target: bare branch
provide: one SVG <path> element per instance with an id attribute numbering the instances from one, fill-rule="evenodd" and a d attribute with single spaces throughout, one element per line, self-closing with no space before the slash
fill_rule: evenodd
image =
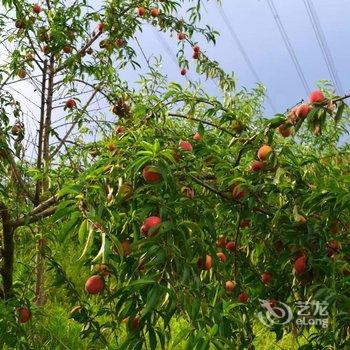
<path id="1" fill-rule="evenodd" d="M 18 168 L 10 150 L 8 149 L 4 149 L 5 154 L 6 158 L 9 163 L 14 176 L 15 176 L 16 181 L 27 198 L 30 199 L 35 205 L 35 199 L 33 195 L 28 189 L 29 186 L 25 183 Z"/>
<path id="2" fill-rule="evenodd" d="M 19 219 L 10 222 L 10 226 L 14 228 L 15 228 L 39 221 L 54 214 L 57 209 L 57 205 L 46 209 L 40 212 L 33 214 L 33 212 L 32 212 L 25 216 L 21 216 Z"/>
<path id="3" fill-rule="evenodd" d="M 58 198 L 56 195 L 51 197 L 45 201 L 41 203 L 31 211 L 31 215 L 37 214 L 43 211 L 49 207 L 57 202 Z"/>
<path id="4" fill-rule="evenodd" d="M 51 159 L 53 159 L 58 153 L 63 146 L 74 129 L 76 125 L 78 122 L 78 120 L 74 121 L 63 138 L 55 150 L 51 153 L 50 158 Z M 96 95 L 98 91 L 99 90 L 95 90 L 80 112 L 81 114 L 82 116 Z"/>
<path id="5" fill-rule="evenodd" d="M 234 137 L 236 136 L 236 134 L 218 125 L 207 121 L 192 117 L 188 117 L 188 116 L 175 113 L 169 113 L 169 116 L 195 121 L 197 121 L 203 123 L 203 124 L 211 126 L 228 134 Z"/>
<path id="6" fill-rule="evenodd" d="M 190 175 L 193 180 L 194 181 L 198 184 L 212 192 L 227 200 L 232 200 L 232 198 L 224 193 L 214 188 L 196 177 L 192 175 Z"/>

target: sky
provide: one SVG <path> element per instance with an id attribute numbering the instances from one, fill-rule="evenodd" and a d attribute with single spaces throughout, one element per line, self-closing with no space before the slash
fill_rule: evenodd
<path id="1" fill-rule="evenodd" d="M 343 91 L 336 91 L 340 94 L 350 91 L 350 77 L 349 73 L 350 51 L 347 47 L 350 40 L 350 0 L 222 0 L 222 9 L 220 10 L 215 0 L 202 1 L 205 5 L 202 12 L 202 26 L 208 24 L 220 33 L 216 46 L 200 41 L 201 49 L 211 58 L 218 61 L 227 72 L 234 72 L 238 82 L 238 88 L 244 87 L 251 89 L 259 81 L 266 86 L 269 100 L 264 103 L 266 117 L 270 117 L 277 112 L 282 113 L 302 99 L 307 99 L 308 91 L 316 88 L 316 81 L 331 79 L 305 6 L 307 2 L 313 4 L 328 46 Z M 138 38 L 147 57 L 162 55 L 163 61 L 162 71 L 168 76 L 168 80 L 186 84 L 186 79 L 180 75 L 176 57 L 178 41 L 175 36 L 169 38 L 169 34 L 159 33 L 151 25 L 145 24 Z M 16 86 L 17 92 L 12 90 L 21 102 L 27 105 L 28 124 L 36 117 L 33 107 L 39 103 L 39 94 L 29 91 L 24 82 Z M 305 89 L 289 54 L 278 28 L 274 15 L 283 26 L 287 35 L 308 87 Z M 200 80 L 208 93 L 214 95 L 219 94 L 215 84 L 195 74 L 195 63 L 190 58 L 191 64 L 188 77 Z M 121 74 L 130 82 L 137 81 L 139 72 L 133 72 L 130 68 Z M 96 102 L 94 108 L 103 112 L 108 110 L 106 103 Z M 246 60 L 233 35 L 236 35 L 246 56 Z M 32 128 L 28 125 L 28 130 L 34 135 L 37 131 L 36 127 Z M 272 14 L 270 6 L 272 2 L 277 12 Z M 191 48 L 187 46 L 187 55 L 191 58 Z M 6 54 L 0 46 L 0 57 Z M 143 61 L 140 51 L 135 47 L 139 54 L 139 61 Z M 194 3 L 188 0 L 187 5 Z M 251 66 L 246 63 L 249 59 Z M 179 13 L 179 18 L 184 14 Z"/>
<path id="2" fill-rule="evenodd" d="M 206 51 L 208 56 L 218 61 L 226 71 L 235 73 L 239 86 L 250 88 L 254 86 L 257 81 L 251 71 L 230 31 L 229 26 L 233 29 L 259 78 L 266 87 L 273 109 L 269 103 L 265 103 L 266 113 L 283 112 L 288 107 L 303 99 L 307 99 L 307 93 L 293 63 L 280 33 L 269 6 L 267 0 L 223 0 L 223 10 L 230 24 L 226 24 L 214 0 L 209 0 L 205 5 L 203 12 L 202 22 L 211 25 L 221 33 L 216 46 L 204 42 L 200 44 L 202 49 Z M 306 81 L 312 91 L 316 87 L 316 82 L 320 80 L 332 80 L 327 67 L 305 6 L 304 0 L 273 0 L 280 20 L 288 36 Z M 350 91 L 350 52 L 347 48 L 350 38 L 350 0 L 311 0 L 316 12 L 329 48 L 340 83 L 343 89 L 336 92 L 341 94 Z M 151 27 L 147 26 L 142 34 L 140 41 L 147 56 L 161 54 L 164 62 L 163 71 L 168 75 L 170 80 L 184 81 L 179 75 L 179 70 L 168 50 L 164 47 Z M 176 39 L 170 40 L 166 35 L 162 34 L 175 55 L 177 43 Z M 208 82 L 205 86 L 208 92 L 216 95 L 217 91 L 214 84 Z M 195 68 L 192 64 L 192 75 Z M 189 49 L 188 55 L 192 54 Z"/>

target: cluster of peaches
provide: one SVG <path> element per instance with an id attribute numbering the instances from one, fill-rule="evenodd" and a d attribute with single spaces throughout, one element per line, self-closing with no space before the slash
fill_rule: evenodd
<path id="1" fill-rule="evenodd" d="M 108 270 L 107 266 L 102 264 L 98 267 L 101 273 L 92 276 L 86 281 L 85 290 L 90 294 L 99 294 L 105 288 L 104 277 L 103 277 Z M 162 220 L 159 216 L 150 216 L 143 221 L 140 230 L 141 234 L 145 237 L 152 237 L 158 233 Z M 142 176 L 145 182 L 149 184 L 154 184 L 159 182 L 162 178 L 160 168 L 156 165 L 146 165 L 142 170 Z M 213 265 L 213 259 L 208 253 L 204 257 L 200 257 L 197 262 L 198 269 L 207 271 L 211 269 Z M 227 240 L 225 236 L 220 236 L 218 246 L 225 249 L 229 252 L 234 252 L 236 248 L 236 244 L 235 240 Z M 242 186 L 237 184 L 232 186 L 232 197 L 238 201 L 244 198 L 248 191 Z M 258 151 L 257 155 L 261 163 L 265 160 L 272 151 L 271 147 L 267 145 L 263 145 Z M 179 141 L 179 150 L 186 152 L 192 152 L 193 148 L 192 144 L 186 140 Z M 129 255 L 131 251 L 131 247 L 129 241 L 123 241 L 121 244 L 125 255 Z M 224 285 L 227 292 L 232 292 L 236 285 L 235 281 L 227 280 Z M 227 259 L 226 254 L 222 251 L 217 251 L 217 258 L 224 264 Z M 239 302 L 247 302 L 249 298 L 247 292 L 243 292 L 238 295 Z M 261 277 L 262 282 L 266 284 L 270 282 L 272 275 L 266 272 Z M 195 195 L 191 188 L 184 188 L 184 192 L 191 198 Z M 250 220 L 243 220 L 240 224 L 240 228 L 245 228 L 250 226 Z M 196 132 L 193 137 L 194 141 L 200 141 L 201 137 L 200 133 Z M 174 149 L 174 158 L 178 161 L 179 154 Z M 253 162 L 252 167 L 256 172 L 257 165 Z M 117 133 L 120 133 L 119 128 Z"/>
<path id="2" fill-rule="evenodd" d="M 144 220 L 140 228 L 140 232 L 144 237 L 148 237 L 156 235 L 163 220 L 158 216 L 150 216 Z M 272 151 L 272 146 L 264 144 L 258 149 L 257 156 L 258 159 L 253 161 L 250 166 L 250 170 L 254 172 L 262 169 Z M 154 184 L 160 181 L 162 176 L 160 169 L 157 165 L 146 165 L 142 171 L 142 176 L 146 183 Z M 93 294 L 98 294 L 104 289 L 104 278 L 100 275 L 93 275 L 87 280 L 85 288 L 88 293 Z M 236 201 L 242 201 L 248 194 L 248 190 L 244 185 L 235 183 L 231 187 L 232 198 Z M 198 258 L 197 267 L 203 270 L 211 270 L 213 263 L 213 258 L 208 254 L 204 257 Z M 226 237 L 220 236 L 218 245 L 222 248 L 226 248 L 229 251 L 234 252 L 236 248 L 236 244 L 235 240 L 226 240 Z M 297 258 L 294 264 L 294 269 L 296 274 L 300 274 L 305 271 L 307 258 L 304 256 Z M 308 113 L 310 106 L 303 104 L 292 112 L 298 117 L 305 117 Z M 188 141 L 182 139 L 179 143 L 179 149 L 185 152 L 193 152 L 193 145 Z M 321 102 L 325 99 L 321 92 L 314 92 L 310 99 L 310 103 Z M 265 284 L 270 283 L 272 276 L 270 272 L 266 272 L 261 275 L 261 281 Z M 130 254 L 131 249 L 129 241 L 122 241 L 122 247 L 126 255 Z M 225 282 L 225 289 L 230 293 L 235 287 L 235 282 L 230 280 Z M 249 297 L 247 293 L 244 292 L 238 295 L 238 301 L 243 302 L 248 301 Z M 216 255 L 221 262 L 226 262 L 227 257 L 224 252 L 220 251 Z M 250 220 L 243 220 L 240 224 L 241 229 L 250 226 Z M 197 131 L 192 138 L 196 141 L 201 141 L 201 136 Z M 179 154 L 174 149 L 174 158 L 178 161 Z M 116 129 L 117 134 L 123 131 L 119 125 Z M 194 197 L 193 189 L 187 195 Z M 102 265 L 106 269 L 106 265 Z"/>
<path id="3" fill-rule="evenodd" d="M 157 216 L 150 216 L 144 220 L 140 228 L 141 234 L 145 237 L 150 237 L 156 235 L 162 222 L 161 218 Z M 145 182 L 150 184 L 154 184 L 161 181 L 161 171 L 157 165 L 146 165 L 142 170 L 142 176 Z M 104 288 L 104 282 L 103 278 L 99 275 L 92 275 L 87 281 L 85 287 L 86 291 L 90 294 L 99 294 Z M 185 152 L 193 152 L 193 146 L 189 141 L 181 140 L 179 143 L 179 149 Z M 122 241 L 121 244 L 125 256 L 129 255 L 131 251 L 131 247 L 129 241 Z M 200 134 L 196 133 L 194 136 L 194 140 L 200 141 Z M 101 265 L 104 271 L 107 269 L 107 265 Z M 121 190 L 129 190 L 126 187 Z M 173 157 L 176 157 L 175 153 Z"/>
<path id="4" fill-rule="evenodd" d="M 201 52 L 200 48 L 198 44 L 194 44 L 192 48 L 193 52 L 192 53 L 192 58 L 197 60 L 200 56 L 200 52 Z M 147 10 L 143 7 L 138 7 L 136 10 L 136 14 L 140 17 L 146 16 L 145 15 Z M 151 8 L 149 12 L 152 17 L 157 17 L 161 13 L 160 12 L 159 8 Z M 186 34 L 182 31 L 180 31 L 177 35 L 179 41 L 182 41 L 186 39 Z M 183 76 L 187 74 L 187 70 L 183 67 L 180 71 L 180 74 Z M 159 1 L 162 2 L 164 1 Z"/>
<path id="5" fill-rule="evenodd" d="M 303 103 L 291 109 L 288 113 L 287 117 L 286 122 L 280 125 L 278 129 L 279 133 L 284 137 L 289 137 L 292 133 L 292 126 L 296 124 L 300 120 L 302 120 L 306 118 L 313 107 L 318 105 L 319 106 L 323 104 L 325 100 L 325 97 L 322 91 L 318 90 L 314 90 L 316 91 L 311 92 L 309 96 L 309 104 Z"/>
<path id="6" fill-rule="evenodd" d="M 193 52 L 192 55 L 193 59 L 198 59 L 201 51 L 199 45 L 195 44 L 192 48 Z M 136 15 L 140 17 L 144 17 L 148 11 L 143 7 L 139 7 L 135 9 Z M 149 11 L 150 16 L 154 18 L 158 17 L 160 13 L 160 9 L 156 7 L 152 7 Z M 41 5 L 37 3 L 33 5 L 32 11 L 38 16 L 42 11 Z M 69 54 L 73 53 L 73 47 L 67 43 L 62 49 L 64 53 Z M 27 74 L 25 68 L 20 68 L 16 74 L 22 79 L 26 78 Z M 106 29 L 106 25 L 103 21 L 97 25 L 98 32 L 102 33 Z M 41 41 L 47 41 L 49 38 L 47 33 L 38 33 L 39 37 Z M 116 38 L 115 45 L 120 48 L 124 45 L 124 40 L 121 38 Z M 50 48 L 48 44 L 43 45 L 41 49 L 44 54 L 50 54 Z M 180 31 L 177 36 L 179 41 L 186 40 L 186 35 L 184 32 Z M 85 53 L 92 54 L 94 50 L 89 46 L 85 51 L 80 53 L 81 55 L 85 55 Z M 105 48 L 109 46 L 106 40 L 102 40 L 100 43 L 100 48 Z M 27 61 L 31 61 L 35 58 L 32 53 L 29 53 L 26 58 Z M 22 21 L 16 21 L 16 27 L 20 28 L 24 28 Z M 180 74 L 183 76 L 187 74 L 187 70 L 184 66 L 180 71 Z M 159 2 L 163 2 L 162 0 Z"/>

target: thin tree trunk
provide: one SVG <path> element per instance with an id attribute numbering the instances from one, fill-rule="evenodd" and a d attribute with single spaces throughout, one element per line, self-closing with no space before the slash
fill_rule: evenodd
<path id="1" fill-rule="evenodd" d="M 40 199 L 40 194 L 47 194 L 48 187 L 47 170 L 49 167 L 50 158 L 49 153 L 50 135 L 53 104 L 54 70 L 54 58 L 52 54 L 49 61 L 48 74 L 47 95 L 46 102 L 46 116 L 45 120 L 41 119 L 41 123 L 40 127 L 42 134 L 42 147 L 40 150 L 42 153 L 42 161 L 38 159 L 38 165 L 42 166 L 42 162 L 44 166 L 43 172 L 44 178 L 37 188 Z M 39 306 L 43 306 L 46 300 L 45 295 L 45 269 L 44 252 L 46 241 L 43 236 L 38 242 L 37 246 L 36 267 L 36 304 Z M 37 156 L 41 159 L 41 153 Z M 44 115 L 44 111 L 42 109 L 42 116 Z M 46 81 L 46 73 L 44 73 L 45 79 Z M 41 108 L 45 108 L 43 104 Z"/>
<path id="2" fill-rule="evenodd" d="M 45 269 L 44 252 L 46 243 L 45 238 L 40 238 L 37 244 L 36 266 L 36 304 L 39 306 L 45 305 L 44 304 L 46 300 L 45 295 L 44 285 L 45 287 L 44 281 L 45 273 L 44 275 Z"/>
<path id="3" fill-rule="evenodd" d="M 0 209 L 2 222 L 3 236 L 3 242 L 2 253 L 3 263 L 1 268 L 1 272 L 3 283 L 3 293 L 5 298 L 7 299 L 11 297 L 13 293 L 12 289 L 13 283 L 13 274 L 14 252 L 14 242 L 13 238 L 14 234 L 14 230 L 10 223 L 10 216 L 8 211 L 6 207 L 3 203 L 0 203 Z"/>
<path id="4" fill-rule="evenodd" d="M 39 129 L 38 142 L 38 146 L 37 167 L 38 171 L 42 171 L 42 168 L 43 144 L 44 125 L 45 121 L 45 103 L 46 99 L 45 92 L 46 94 L 47 66 L 47 60 L 45 60 L 43 69 L 43 73 L 41 91 L 41 97 L 40 120 Z M 39 179 L 36 184 L 35 199 L 36 205 L 38 205 L 40 201 L 41 194 L 42 188 L 42 179 Z"/>
<path id="5" fill-rule="evenodd" d="M 54 76 L 54 59 L 52 54 L 50 58 L 48 77 L 48 86 L 47 90 L 46 109 L 46 117 L 44 126 L 43 141 L 43 159 L 45 163 L 46 168 L 50 165 L 46 163 L 50 162 L 49 161 L 49 148 L 50 138 L 51 122 L 53 102 L 53 98 Z M 44 187 L 48 187 L 45 184 Z"/>

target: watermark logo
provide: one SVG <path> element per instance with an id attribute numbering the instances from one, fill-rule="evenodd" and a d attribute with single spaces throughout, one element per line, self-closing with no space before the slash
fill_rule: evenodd
<path id="1" fill-rule="evenodd" d="M 260 305 L 263 310 L 258 313 L 258 318 L 265 326 L 270 327 L 277 325 L 284 325 L 292 322 L 299 326 L 320 326 L 327 329 L 329 323 L 328 316 L 329 316 L 328 309 L 329 305 L 327 301 L 319 301 L 315 300 L 307 301 L 296 301 L 294 304 L 294 315 L 293 312 L 292 307 L 280 301 L 259 299 Z"/>
<path id="2" fill-rule="evenodd" d="M 259 311 L 258 316 L 259 320 L 265 325 L 269 327 L 277 324 L 281 325 L 286 324 L 291 322 L 293 318 L 293 314 L 291 308 L 286 304 L 282 302 L 278 302 L 274 300 L 265 300 L 259 299 L 260 304 L 264 311 Z"/>

